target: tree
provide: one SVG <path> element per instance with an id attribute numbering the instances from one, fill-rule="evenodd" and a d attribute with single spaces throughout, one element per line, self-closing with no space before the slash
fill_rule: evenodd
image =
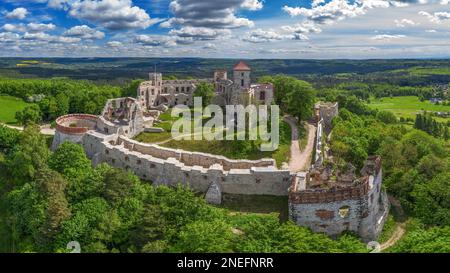
<path id="1" fill-rule="evenodd" d="M 412 196 L 416 199 L 414 213 L 420 218 L 423 223 L 430 225 L 449 226 L 450 224 L 450 172 L 447 172 L 439 174 L 430 181 L 426 183 L 422 183 L 415 185 Z"/>
<path id="2" fill-rule="evenodd" d="M 138 249 L 147 252 L 163 252 L 164 248 L 164 244 L 158 243 L 156 242 L 162 242 L 165 238 L 166 231 L 168 227 L 160 206 L 156 205 L 146 204 L 143 210 L 142 216 L 137 225 L 137 226 L 131 235 L 133 243 Z M 154 247 L 158 246 L 158 248 Z"/>
<path id="3" fill-rule="evenodd" d="M 76 240 L 82 245 L 88 245 L 97 242 L 107 243 L 110 242 L 112 234 L 120 226 L 120 221 L 117 215 L 111 209 L 106 200 L 100 197 L 97 197 L 88 199 L 76 204 L 72 208 L 72 217 L 62 223 L 62 227 L 57 239 L 58 246 L 63 247 L 69 242 Z"/>
<path id="4" fill-rule="evenodd" d="M 53 153 L 49 160 L 49 166 L 56 171 L 64 175 L 67 179 L 76 178 L 84 178 L 92 169 L 90 160 L 87 157 L 82 146 L 78 144 L 75 144 L 67 141 L 62 144 L 58 146 L 57 150 Z"/>
<path id="5" fill-rule="evenodd" d="M 39 235 L 36 239 L 36 241 L 41 248 L 47 250 L 51 250 L 55 239 L 60 229 L 62 222 L 70 217 L 70 212 L 69 205 L 65 197 L 64 192 L 67 183 L 60 174 L 47 168 L 39 170 L 36 180 L 37 189 L 46 201 L 45 214 L 45 219 L 40 229 Z"/>
<path id="6" fill-rule="evenodd" d="M 55 118 L 61 116 L 65 115 L 69 113 L 69 98 L 65 93 L 61 92 L 62 93 L 58 93 L 55 97 L 57 108 L 57 110 L 55 114 Z"/>
<path id="7" fill-rule="evenodd" d="M 376 116 L 378 120 L 379 120 L 385 123 L 389 124 L 393 124 L 397 122 L 397 118 L 396 117 L 392 112 L 386 111 L 379 111 Z"/>
<path id="8" fill-rule="evenodd" d="M 103 194 L 104 197 L 110 204 L 115 205 L 119 204 L 124 198 L 131 196 L 136 185 L 139 184 L 139 179 L 134 175 L 128 172 L 125 172 L 121 170 L 115 169 L 109 169 L 104 175 L 104 182 L 105 188 Z"/>
<path id="9" fill-rule="evenodd" d="M 15 118 L 22 124 L 24 125 L 28 125 L 32 123 L 38 124 L 37 123 L 41 122 L 41 113 L 40 109 L 38 105 L 32 104 L 34 105 L 27 106 L 21 111 L 16 112 Z"/>
<path id="10" fill-rule="evenodd" d="M 313 107 L 315 99 L 315 93 L 312 87 L 309 83 L 303 81 L 297 80 L 292 82 L 289 86 L 289 90 L 282 100 L 282 104 L 281 107 L 288 113 L 299 119 L 300 121 L 309 119 L 313 113 Z"/>
<path id="11" fill-rule="evenodd" d="M 47 162 L 50 153 L 47 146 L 44 136 L 40 134 L 40 128 L 36 125 L 30 125 L 25 127 L 25 128 L 19 139 L 19 144 L 9 158 L 8 162 L 9 168 L 15 178 L 21 181 L 25 181 L 33 179 L 37 171 L 38 170 L 46 167 Z"/>
<path id="12" fill-rule="evenodd" d="M 205 107 L 210 104 L 215 94 L 213 85 L 212 85 L 208 83 L 201 83 L 197 85 L 196 89 L 193 94 L 195 98 L 196 97 L 201 97 L 202 99 L 202 106 Z"/>
<path id="13" fill-rule="evenodd" d="M 216 220 L 212 221 L 197 221 L 187 225 L 186 227 L 181 230 L 178 240 L 175 243 L 172 250 L 176 252 L 201 253 L 224 253 L 232 251 L 232 240 L 234 236 L 231 229 L 231 226 L 225 222 L 220 220 Z"/>
<path id="14" fill-rule="evenodd" d="M 10 151 L 17 143 L 19 141 L 20 135 L 19 131 L 8 127 L 4 125 L 0 124 L 0 152 L 2 151 L 6 153 Z"/>
<path id="15" fill-rule="evenodd" d="M 408 253 L 450 253 L 450 226 L 440 227 L 433 227 L 428 229 L 424 228 L 421 224 L 416 221 L 412 221 L 414 222 L 408 226 L 408 231 L 402 239 L 395 245 L 389 249 L 391 252 Z"/>
<path id="16" fill-rule="evenodd" d="M 129 97 L 136 97 L 137 95 L 139 85 L 144 81 L 140 79 L 135 79 L 137 80 L 133 80 L 124 87 L 123 86 L 122 92 L 122 96 Z"/>

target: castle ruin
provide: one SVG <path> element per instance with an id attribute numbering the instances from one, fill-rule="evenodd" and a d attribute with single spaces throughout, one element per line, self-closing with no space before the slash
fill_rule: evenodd
<path id="1" fill-rule="evenodd" d="M 132 139 L 143 131 L 157 131 L 153 124 L 158 118 L 160 113 L 169 107 L 178 104 L 192 105 L 195 88 L 201 82 L 207 82 L 215 85 L 216 95 L 215 100 L 219 105 L 255 102 L 254 103 L 268 104 L 272 103 L 274 90 L 272 84 L 250 84 L 250 68 L 241 61 L 233 69 L 233 81 L 227 79 L 227 72 L 223 70 L 215 71 L 213 79 L 187 80 L 162 80 L 161 73 L 150 73 L 150 81 L 141 83 L 137 91 L 137 98 L 118 98 L 108 100 L 100 116 L 76 114 L 59 117 L 56 121 L 56 131 L 52 146 L 53 151 L 65 141 L 81 144 L 94 166 L 104 162 L 114 167 L 131 171 L 143 180 L 151 181 L 155 185 L 175 186 L 181 184 L 204 194 L 208 203 L 221 204 L 223 194 L 236 194 L 288 196 L 289 216 L 295 223 L 333 236 L 347 230 L 355 232 L 364 240 L 372 240 L 378 236 L 388 213 L 388 204 L 385 194 L 381 188 L 382 179 L 381 162 L 379 157 L 369 157 L 359 177 L 354 174 L 354 169 L 350 167 L 346 172 L 333 172 L 328 165 L 323 163 L 328 151 L 324 145 L 323 132 L 331 128 L 331 119 L 338 114 L 338 104 L 316 104 L 316 133 L 314 163 L 308 171 L 299 173 L 284 169 L 277 169 L 274 159 L 246 160 L 234 160 L 218 155 L 167 148 L 156 144 L 141 143 Z"/>

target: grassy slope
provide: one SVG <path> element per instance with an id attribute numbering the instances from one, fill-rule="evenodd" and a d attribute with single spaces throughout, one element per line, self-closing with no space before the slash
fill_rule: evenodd
<path id="1" fill-rule="evenodd" d="M 376 99 L 372 99 L 369 105 L 371 108 L 393 112 L 396 116 L 400 117 L 409 118 L 415 118 L 416 113 L 422 110 L 431 111 L 450 112 L 450 106 L 438 105 L 433 104 L 426 100 L 422 102 L 417 97 L 413 96 L 405 96 L 401 97 L 397 97 Z M 441 118 L 434 118 L 440 121 L 445 121 L 445 119 Z"/>
<path id="2" fill-rule="evenodd" d="M 24 109 L 28 104 L 21 99 L 9 96 L 0 96 L 0 122 L 10 124 L 15 124 L 18 122 L 15 118 L 15 113 Z"/>

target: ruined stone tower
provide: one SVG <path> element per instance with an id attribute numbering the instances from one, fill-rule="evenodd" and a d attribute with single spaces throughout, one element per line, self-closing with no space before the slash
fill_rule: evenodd
<path id="1" fill-rule="evenodd" d="M 251 70 L 249 66 L 241 60 L 239 63 L 235 65 L 233 69 L 234 83 L 241 89 L 249 89 L 251 84 L 250 76 Z"/>

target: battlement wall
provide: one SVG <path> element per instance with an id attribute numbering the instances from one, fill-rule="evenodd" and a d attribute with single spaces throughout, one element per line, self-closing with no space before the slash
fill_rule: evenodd
<path id="1" fill-rule="evenodd" d="M 216 163 L 208 166 L 192 165 L 188 165 L 178 159 L 181 157 L 182 152 L 176 150 L 158 147 L 151 147 L 152 145 L 145 145 L 128 139 L 120 137 L 115 140 L 110 135 L 103 139 L 100 134 L 96 132 L 90 132 L 84 143 L 85 148 L 92 149 L 94 145 L 95 154 L 90 153 L 96 163 L 106 162 L 112 166 L 132 171 L 142 179 L 153 181 L 156 185 L 161 184 L 172 186 L 179 184 L 185 185 L 190 187 L 195 191 L 202 192 L 206 192 L 213 182 L 218 183 L 223 193 L 242 194 L 269 195 L 286 196 L 290 182 L 291 174 L 289 170 L 278 170 L 275 166 L 253 167 L 242 169 L 233 169 L 225 170 L 224 167 Z M 154 154 L 147 153 L 149 151 Z"/>
<path id="2" fill-rule="evenodd" d="M 132 140 L 126 137 L 120 136 L 118 144 L 122 144 L 130 150 L 139 152 L 143 154 L 147 154 L 162 159 L 174 158 L 189 166 L 201 166 L 207 168 L 215 164 L 222 165 L 224 170 L 237 169 L 249 169 L 253 167 L 275 167 L 275 161 L 272 159 L 250 160 L 234 160 L 221 156 L 204 153 L 194 152 L 168 148 L 153 144 L 147 144 Z"/>

